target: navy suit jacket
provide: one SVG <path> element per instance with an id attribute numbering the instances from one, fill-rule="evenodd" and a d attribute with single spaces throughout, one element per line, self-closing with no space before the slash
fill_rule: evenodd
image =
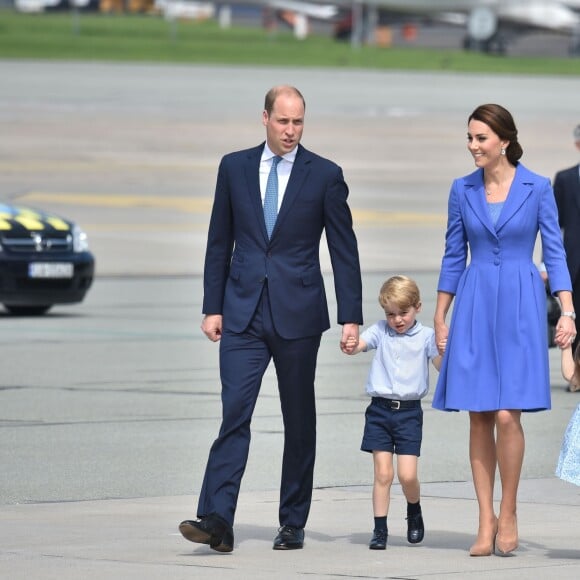
<path id="1" fill-rule="evenodd" d="M 572 167 L 558 172 L 555 177 L 553 189 L 558 209 L 560 226 L 563 231 L 563 237 L 564 247 L 566 251 L 568 268 L 573 282 L 577 279 L 580 272 L 580 187 L 579 164 Z"/>
<path id="2" fill-rule="evenodd" d="M 239 333 L 244 331 L 251 322 L 266 280 L 275 330 L 285 339 L 295 339 L 320 334 L 330 327 L 329 313 L 319 258 L 320 238 L 325 231 L 333 269 L 338 323 L 362 323 L 362 284 L 356 236 L 353 231 L 351 213 L 347 203 L 348 191 L 340 166 L 299 146 L 271 239 L 267 236 L 260 191 L 259 168 L 264 142 L 260 146 L 226 155 L 220 163 L 209 229 L 204 271 L 204 289 L 203 314 L 223 314 L 223 329 Z"/>

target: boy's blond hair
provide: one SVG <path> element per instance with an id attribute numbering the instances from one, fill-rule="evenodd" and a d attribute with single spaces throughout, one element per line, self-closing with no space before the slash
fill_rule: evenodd
<path id="1" fill-rule="evenodd" d="M 390 278 L 382 285 L 378 300 L 384 310 L 388 304 L 394 305 L 403 310 L 412 307 L 418 307 L 421 303 L 419 288 L 415 281 L 408 277 L 403 275 L 397 275 Z"/>

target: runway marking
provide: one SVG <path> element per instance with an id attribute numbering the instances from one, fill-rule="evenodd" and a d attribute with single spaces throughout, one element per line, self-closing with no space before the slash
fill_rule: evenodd
<path id="1" fill-rule="evenodd" d="M 353 219 L 355 223 L 363 223 L 366 225 L 382 225 L 386 224 L 405 225 L 417 224 L 434 225 L 445 225 L 447 216 L 442 214 L 434 214 L 411 212 L 393 212 L 362 210 L 352 209 Z"/>
<path id="2" fill-rule="evenodd" d="M 0 170 L 4 173 L 15 173 L 24 171 L 31 172 L 53 172 L 73 171 L 91 173 L 99 171 L 109 171 L 122 169 L 145 171 L 164 171 L 175 172 L 210 171 L 215 172 L 215 160 L 197 161 L 186 158 L 182 161 L 167 161 L 151 155 L 147 162 L 140 161 L 133 161 L 129 159 L 121 160 L 117 158 L 111 159 L 96 159 L 89 161 L 65 161 L 51 159 L 43 161 L 37 160 L 24 161 L 0 160 Z"/>
<path id="3" fill-rule="evenodd" d="M 126 233 L 130 232 L 137 233 L 141 232 L 150 233 L 184 232 L 189 233 L 200 231 L 206 232 L 208 227 L 208 222 L 198 223 L 184 223 L 180 224 L 172 223 L 117 223 L 113 224 L 109 223 L 90 223 L 82 222 L 82 228 L 89 234 L 96 232 L 106 232 L 113 233 L 117 232 Z"/>
<path id="4" fill-rule="evenodd" d="M 176 209 L 182 212 L 209 215 L 213 201 L 211 197 L 188 198 L 179 196 L 153 195 L 149 196 L 139 195 L 80 193 L 60 193 L 36 192 L 32 191 L 19 197 L 18 201 L 23 200 L 29 202 L 67 204 L 96 207 L 121 208 L 125 209 L 144 208 Z M 351 208 L 354 224 L 363 226 L 402 225 L 444 226 L 446 222 L 446 215 L 433 213 L 403 212 L 390 212 L 378 210 L 366 210 Z M 150 229 L 149 224 L 136 224 L 128 225 L 120 224 L 112 228 L 143 229 Z M 168 228 L 176 229 L 172 223 Z M 163 227 L 160 223 L 156 227 Z"/>
<path id="5" fill-rule="evenodd" d="M 187 198 L 178 196 L 154 195 L 150 196 L 115 194 L 95 194 L 85 193 L 81 194 L 61 193 L 29 192 L 18 198 L 28 201 L 45 203 L 45 202 L 98 207 L 111 207 L 126 208 L 147 207 L 172 208 L 195 213 L 205 213 L 211 210 L 212 198 Z"/>

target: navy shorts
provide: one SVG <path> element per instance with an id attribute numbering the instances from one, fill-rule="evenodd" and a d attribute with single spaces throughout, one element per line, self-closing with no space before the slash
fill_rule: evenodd
<path id="1" fill-rule="evenodd" d="M 419 457 L 422 439 L 423 413 L 420 400 L 412 401 L 400 401 L 401 407 L 397 408 L 399 402 L 374 396 L 365 413 L 365 425 L 363 438 L 360 450 L 368 452 L 377 451 L 385 451 L 401 455 L 413 455 Z"/>

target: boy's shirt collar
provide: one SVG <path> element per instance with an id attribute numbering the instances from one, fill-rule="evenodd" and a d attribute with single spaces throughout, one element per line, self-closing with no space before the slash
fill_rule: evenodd
<path id="1" fill-rule="evenodd" d="M 404 334 L 400 334 L 392 328 L 385 321 L 387 331 L 390 336 L 413 336 L 417 334 L 421 331 L 422 325 L 417 319 L 414 323 Z"/>

